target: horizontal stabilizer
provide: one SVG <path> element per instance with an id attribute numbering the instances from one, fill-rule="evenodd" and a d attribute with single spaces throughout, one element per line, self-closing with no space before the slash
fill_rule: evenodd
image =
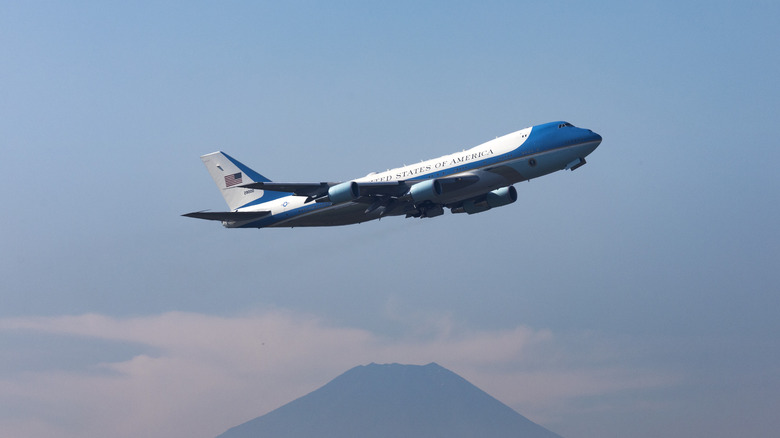
<path id="1" fill-rule="evenodd" d="M 182 215 L 183 216 L 208 220 L 212 220 L 234 222 L 247 221 L 264 217 L 270 214 L 272 211 L 264 210 L 265 211 L 242 212 L 195 212 Z"/>

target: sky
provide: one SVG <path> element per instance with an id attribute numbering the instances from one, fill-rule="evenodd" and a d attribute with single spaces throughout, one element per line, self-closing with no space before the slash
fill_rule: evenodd
<path id="1" fill-rule="evenodd" d="M 780 427 L 780 328 L 777 274 L 780 267 L 780 177 L 774 166 L 780 159 L 775 131 L 780 99 L 779 3 L 733 1 L 699 2 L 341 2 L 0 2 L 0 145 L 5 166 L 0 176 L 0 431 L 14 437 L 150 436 L 211 437 L 312 391 L 353 366 L 371 363 L 440 363 L 534 421 L 568 438 L 618 437 L 773 436 Z M 531 125 L 561 120 L 594 130 L 605 138 L 584 167 L 517 184 L 517 203 L 474 216 L 448 214 L 429 220 L 390 218 L 348 227 L 238 230 L 179 216 L 190 211 L 227 209 L 198 157 L 221 149 L 273 180 L 291 182 L 339 181 L 455 152 Z"/>

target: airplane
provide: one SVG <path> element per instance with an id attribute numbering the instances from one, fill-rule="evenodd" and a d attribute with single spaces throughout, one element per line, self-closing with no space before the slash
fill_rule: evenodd
<path id="1" fill-rule="evenodd" d="M 357 179 L 337 182 L 290 183 L 272 181 L 221 151 L 203 155 L 202 160 L 231 210 L 226 212 L 199 211 L 182 215 L 194 218 L 219 221 L 227 228 L 304 227 L 348 225 L 393 216 L 430 218 L 442 215 L 446 207 L 453 213 L 476 214 L 513 203 L 517 200 L 517 192 L 513 184 L 563 170 L 573 171 L 586 164 L 585 158 L 601 144 L 602 137 L 591 130 L 576 127 L 565 120 L 537 125 L 508 134 L 461 152 L 382 172 L 373 172 Z"/>

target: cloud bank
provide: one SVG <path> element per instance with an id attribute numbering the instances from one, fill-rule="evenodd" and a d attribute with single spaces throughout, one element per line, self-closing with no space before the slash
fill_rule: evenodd
<path id="1" fill-rule="evenodd" d="M 567 342 L 547 330 L 535 330 L 522 326 L 507 330 L 481 331 L 459 328 L 446 316 L 427 323 L 434 330 L 390 339 L 363 329 L 336 326 L 311 315 L 275 311 L 224 317 L 192 313 L 173 312 L 150 316 L 117 318 L 94 314 L 0 319 L 0 335 L 8 336 L 21 333 L 52 336 L 56 339 L 115 344 L 126 353 L 122 358 L 98 352 L 80 358 L 81 367 L 57 366 L 70 360 L 67 350 L 58 352 L 42 370 L 4 370 L 0 384 L 0 430 L 18 438 L 46 436 L 73 437 L 109 435 L 117 437 L 156 436 L 181 437 L 213 437 L 233 426 L 267 412 L 312 391 L 353 366 L 373 362 L 419 364 L 436 362 L 456 372 L 492 395 L 535 420 L 572 399 L 615 392 L 669 385 L 670 378 L 626 369 L 597 366 L 580 354 L 572 354 Z M 577 351 L 585 351 L 579 338 Z"/>

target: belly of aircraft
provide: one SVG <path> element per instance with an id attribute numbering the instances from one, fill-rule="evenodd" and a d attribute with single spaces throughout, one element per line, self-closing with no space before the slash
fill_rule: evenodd
<path id="1" fill-rule="evenodd" d="M 378 213 L 370 214 L 365 213 L 367 206 L 363 204 L 350 203 L 320 210 L 285 220 L 270 226 L 271 227 L 301 227 L 324 226 L 333 226 L 346 225 L 358 223 L 376 219 L 379 217 Z"/>

